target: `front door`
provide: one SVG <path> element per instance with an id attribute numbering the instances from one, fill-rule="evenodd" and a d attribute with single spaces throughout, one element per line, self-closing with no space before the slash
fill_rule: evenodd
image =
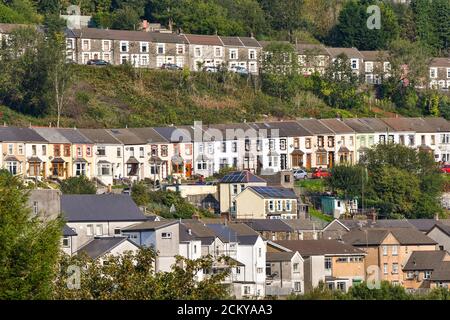
<path id="1" fill-rule="evenodd" d="M 306 169 L 311 169 L 311 161 L 312 157 L 311 154 L 306 154 Z"/>
<path id="2" fill-rule="evenodd" d="M 334 152 L 329 152 L 328 155 L 328 167 L 331 168 L 334 166 Z"/>
<path id="3" fill-rule="evenodd" d="M 186 177 L 191 177 L 192 173 L 192 164 L 190 163 L 186 163 Z"/>

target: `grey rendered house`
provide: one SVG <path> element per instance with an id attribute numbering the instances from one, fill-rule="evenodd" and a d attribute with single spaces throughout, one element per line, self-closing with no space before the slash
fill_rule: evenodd
<path id="1" fill-rule="evenodd" d="M 72 252 L 76 252 L 79 248 L 91 240 L 97 237 L 110 237 L 121 236 L 121 230 L 136 223 L 146 221 L 147 217 L 142 213 L 133 201 L 129 195 L 104 194 L 102 195 L 61 195 L 61 211 L 68 227 L 72 229 L 77 234 L 74 242 L 75 246 L 72 248 Z"/>
<path id="2" fill-rule="evenodd" d="M 300 294 L 304 293 L 304 260 L 298 252 L 289 252 L 266 252 L 266 296 L 285 296 L 292 293 L 296 294 Z"/>

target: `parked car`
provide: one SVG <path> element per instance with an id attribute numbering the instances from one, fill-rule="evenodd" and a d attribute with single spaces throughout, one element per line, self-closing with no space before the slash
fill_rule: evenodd
<path id="1" fill-rule="evenodd" d="M 207 72 L 211 72 L 215 73 L 219 71 L 219 68 L 215 66 L 205 66 L 203 69 L 203 71 Z"/>
<path id="2" fill-rule="evenodd" d="M 312 174 L 312 178 L 315 179 L 320 179 L 328 177 L 332 176 L 330 175 L 332 174 L 328 171 L 324 169 L 320 168 L 317 169 L 316 168 Z"/>
<path id="3" fill-rule="evenodd" d="M 109 65 L 110 63 L 104 60 L 98 59 L 93 59 L 88 61 L 87 60 L 87 65 L 91 65 L 102 66 Z"/>
<path id="4" fill-rule="evenodd" d="M 446 173 L 450 173 L 450 165 L 443 165 L 440 170 L 442 171 L 440 172 Z"/>
<path id="5" fill-rule="evenodd" d="M 129 187 L 127 187 L 122 190 L 122 194 L 131 195 L 131 188 Z"/>
<path id="6" fill-rule="evenodd" d="M 248 70 L 244 67 L 240 66 L 234 66 L 230 68 L 229 71 L 232 72 L 242 75 L 247 75 L 249 74 Z"/>
<path id="7" fill-rule="evenodd" d="M 163 64 L 161 67 L 161 69 L 172 70 L 182 70 L 182 68 L 175 64 L 171 63 L 166 63 L 168 64 Z"/>
<path id="8" fill-rule="evenodd" d="M 305 179 L 309 176 L 308 175 L 306 171 L 302 169 L 297 169 L 293 171 L 293 175 L 296 180 Z"/>

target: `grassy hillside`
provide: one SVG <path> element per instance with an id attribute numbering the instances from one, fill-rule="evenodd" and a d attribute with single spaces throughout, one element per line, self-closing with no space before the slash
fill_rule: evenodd
<path id="1" fill-rule="evenodd" d="M 298 117 L 350 117 L 364 114 L 353 114 L 347 111 L 330 108 L 310 92 L 302 94 L 290 101 L 283 101 L 260 92 L 257 79 L 247 79 L 233 74 L 229 75 L 201 73 L 191 73 L 187 71 L 137 70 L 130 67 L 99 67 L 75 66 L 75 76 L 72 87 L 68 90 L 62 125 L 72 127 L 134 127 L 176 124 L 192 124 L 194 120 L 200 120 L 206 123 L 218 123 L 250 121 L 273 119 L 288 119 Z M 12 125 L 48 125 L 57 123 L 54 115 L 41 118 L 35 118 L 17 113 L 0 105 L 0 121 Z"/>

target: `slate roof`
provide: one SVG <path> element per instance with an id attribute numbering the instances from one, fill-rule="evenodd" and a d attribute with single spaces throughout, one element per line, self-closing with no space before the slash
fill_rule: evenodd
<path id="1" fill-rule="evenodd" d="M 364 59 L 364 61 L 370 61 L 374 62 L 381 61 L 387 61 L 388 57 L 388 51 L 379 50 L 365 51 L 361 51 L 360 49 L 359 53 L 360 52 Z"/>
<path id="2" fill-rule="evenodd" d="M 323 220 L 315 219 L 284 219 L 283 222 L 291 227 L 292 229 L 300 231 L 304 230 L 319 231 L 323 229 L 327 224 L 327 222 Z"/>
<path id="3" fill-rule="evenodd" d="M 190 229 L 194 240 L 195 239 L 200 240 L 202 244 L 210 245 L 214 240 L 216 238 L 216 234 L 212 230 L 202 223 L 200 222 L 190 222 L 182 221 L 182 224 L 186 227 L 185 232 L 186 230 Z"/>
<path id="4" fill-rule="evenodd" d="M 47 140 L 39 134 L 32 129 L 28 128 L 10 127 L 0 127 L 0 141 L 15 142 L 47 142 Z"/>
<path id="5" fill-rule="evenodd" d="M 377 246 L 381 244 L 390 232 L 396 238 L 401 245 L 435 245 L 436 242 L 421 232 L 414 228 L 381 229 L 373 229 L 369 228 L 362 230 L 353 230 L 347 233 L 342 236 L 344 242 L 357 246 L 373 245 Z"/>
<path id="6" fill-rule="evenodd" d="M 441 57 L 443 58 L 436 57 L 438 58 L 433 58 L 431 62 L 430 63 L 430 67 L 446 67 L 450 68 L 450 58 Z"/>
<path id="7" fill-rule="evenodd" d="M 168 143 L 168 141 L 152 128 L 130 128 L 129 130 L 134 134 L 148 143 Z"/>
<path id="8" fill-rule="evenodd" d="M 403 271 L 428 270 L 433 270 L 442 262 L 444 258 L 448 253 L 442 250 L 437 251 L 414 251 L 410 256 L 407 262 L 403 268 Z"/>
<path id="9" fill-rule="evenodd" d="M 215 124 L 203 125 L 202 128 L 204 136 L 207 141 L 233 140 L 236 138 L 240 138 L 253 137 L 257 135 L 257 132 L 254 132 L 253 128 L 249 124 L 245 123 L 232 123 L 228 124 Z M 241 136 L 242 133 L 245 136 Z"/>
<path id="10" fill-rule="evenodd" d="M 64 224 L 63 229 L 63 236 L 76 236 L 77 234 L 73 229 L 68 226 L 66 225 L 68 224 Z"/>
<path id="11" fill-rule="evenodd" d="M 321 255 L 335 256 L 342 255 L 361 255 L 366 254 L 362 250 L 347 244 L 340 242 L 336 240 L 328 240 L 320 239 L 318 240 L 287 240 L 275 241 L 275 243 L 293 251 L 298 251 L 302 257 L 306 257 L 310 256 Z"/>
<path id="12" fill-rule="evenodd" d="M 57 128 L 33 128 L 34 131 L 44 138 L 50 143 L 58 143 L 69 144 L 70 142 L 67 138 L 63 136 L 60 132 L 55 129 Z"/>
<path id="13" fill-rule="evenodd" d="M 196 45 L 220 46 L 224 45 L 218 35 L 206 35 L 188 34 L 184 34 L 185 38 L 186 38 L 188 43 Z"/>
<path id="14" fill-rule="evenodd" d="M 206 226 L 220 239 L 224 242 L 238 242 L 237 235 L 235 231 L 227 226 L 228 225 L 220 224 L 207 224 Z"/>
<path id="15" fill-rule="evenodd" d="M 435 227 L 442 231 L 444 233 L 448 236 L 450 236 L 450 226 L 442 223 L 443 222 L 437 222 L 435 225 Z"/>
<path id="16" fill-rule="evenodd" d="M 352 128 L 356 133 L 374 133 L 374 129 L 367 124 L 360 121 L 360 119 L 354 118 L 348 118 L 350 119 L 345 119 L 343 120 L 345 124 Z"/>
<path id="17" fill-rule="evenodd" d="M 430 132 L 434 132 L 434 129 L 426 122 L 420 118 L 406 118 L 400 117 L 398 118 L 382 118 L 382 122 L 383 121 L 396 131 L 409 131 L 429 133 Z"/>
<path id="18" fill-rule="evenodd" d="M 144 221 L 147 219 L 133 201 L 129 195 L 115 194 L 104 194 L 100 195 L 61 195 L 61 209 L 64 215 L 65 219 L 69 222 L 100 221 Z"/>
<path id="19" fill-rule="evenodd" d="M 433 219 L 408 219 L 407 221 L 412 225 L 418 230 L 423 232 L 427 232 L 432 229 L 437 222 L 437 220 Z"/>
<path id="20" fill-rule="evenodd" d="M 450 281 L 450 261 L 445 261 L 440 263 L 432 273 L 430 279 L 432 281 L 446 281 L 446 282 Z"/>
<path id="21" fill-rule="evenodd" d="M 175 127 L 171 126 L 173 127 L 157 127 L 153 128 L 156 132 L 168 141 L 171 142 L 191 142 L 194 138 L 191 134 L 190 130 L 189 130 L 185 127 Z"/>
<path id="22" fill-rule="evenodd" d="M 184 36 L 172 33 L 164 32 L 148 32 L 148 36 L 149 36 L 151 42 L 158 43 L 172 43 L 183 44 L 187 43 L 187 42 Z"/>
<path id="23" fill-rule="evenodd" d="M 291 261 L 292 258 L 295 254 L 295 252 L 267 252 L 266 255 L 266 261 L 269 262 L 278 262 Z"/>
<path id="24" fill-rule="evenodd" d="M 95 238 L 90 241 L 79 249 L 76 254 L 86 253 L 91 259 L 96 259 L 108 253 L 123 242 L 130 241 L 125 237 L 103 237 L 99 238 Z"/>
<path id="25" fill-rule="evenodd" d="M 391 132 L 394 131 L 388 124 L 378 118 L 359 118 L 359 121 L 368 126 L 374 130 L 374 132 L 380 132 L 385 133 L 389 131 Z"/>
<path id="26" fill-rule="evenodd" d="M 220 38 L 222 41 L 224 46 L 240 47 L 244 47 L 244 43 L 238 38 L 240 37 L 234 37 L 220 36 Z"/>
<path id="27" fill-rule="evenodd" d="M 278 129 L 278 137 L 290 137 L 307 136 L 311 136 L 312 133 L 295 121 L 280 121 L 276 122 L 250 123 L 256 129 L 267 129 L 267 137 L 271 138 L 272 134 L 275 138 Z"/>
<path id="28" fill-rule="evenodd" d="M 251 228 L 256 231 L 260 232 L 264 231 L 277 232 L 293 232 L 294 230 L 288 225 L 281 220 L 279 219 L 251 219 L 249 220 L 240 220 L 240 222 L 242 222 L 246 224 Z"/>
<path id="29" fill-rule="evenodd" d="M 244 170 L 242 171 L 238 171 L 227 174 L 220 180 L 220 183 L 251 183 L 266 182 L 265 180 L 255 175 L 249 171 L 248 170 Z"/>
<path id="30" fill-rule="evenodd" d="M 227 226 L 233 230 L 235 231 L 238 236 L 259 236 L 259 233 L 257 232 L 248 225 L 244 223 L 231 223 Z"/>
<path id="31" fill-rule="evenodd" d="M 108 132 L 112 134 L 114 138 L 115 138 L 125 145 L 142 145 L 147 143 L 146 140 L 139 137 L 132 132 L 128 129 L 124 128 L 119 128 L 121 129 L 109 129 Z"/>
<path id="32" fill-rule="evenodd" d="M 298 43 L 296 45 L 296 49 L 299 54 L 303 55 L 307 54 L 316 55 L 329 55 L 329 54 L 324 45 L 320 44 L 299 43 Z"/>
<path id="33" fill-rule="evenodd" d="M 80 132 L 90 140 L 97 144 L 108 144 L 121 145 L 122 143 L 111 135 L 111 134 L 108 130 L 104 129 L 79 129 Z"/>
<path id="34" fill-rule="evenodd" d="M 65 129 L 60 128 L 56 130 L 69 141 L 72 143 L 81 144 L 92 144 L 93 142 L 85 136 L 77 129 L 63 128 Z"/>
<path id="35" fill-rule="evenodd" d="M 26 28 L 24 27 L 36 29 L 36 25 L 18 24 L 0 23 L 0 33 L 4 34 L 8 34 L 18 28 Z"/>
<path id="36" fill-rule="evenodd" d="M 311 133 L 320 135 L 323 134 L 329 134 L 331 135 L 335 133 L 329 128 L 316 119 L 299 119 L 301 120 L 297 120 L 297 121 L 300 125 L 301 126 Z"/>
<path id="37" fill-rule="evenodd" d="M 257 39 L 256 39 L 252 37 L 239 37 L 240 41 L 247 47 L 252 47 L 261 48 L 262 46 Z"/>
<path id="38" fill-rule="evenodd" d="M 85 39 L 99 39 L 112 40 L 135 41 L 150 41 L 151 39 L 148 33 L 143 31 L 116 30 L 110 29 L 86 28 L 81 29 L 72 29 L 72 32 L 76 38 L 77 37 Z"/>
<path id="39" fill-rule="evenodd" d="M 425 122 L 437 132 L 450 132 L 450 122 L 443 118 L 439 118 L 425 117 L 427 118 L 423 118 Z"/>
<path id="40" fill-rule="evenodd" d="M 293 189 L 284 188 L 280 187 L 264 186 L 251 186 L 246 189 L 248 189 L 253 191 L 263 198 L 268 199 L 297 199 L 297 196 L 293 190 Z"/>
<path id="41" fill-rule="evenodd" d="M 343 122 L 342 120 L 338 119 L 321 119 L 323 120 L 318 120 L 325 125 L 333 131 L 338 134 L 347 134 L 354 133 L 354 130 Z"/>
<path id="42" fill-rule="evenodd" d="M 152 231 L 160 229 L 169 226 L 173 224 L 178 223 L 178 221 L 174 220 L 150 221 L 148 219 L 147 221 L 130 226 L 122 229 L 124 231 Z"/>
<path id="43" fill-rule="evenodd" d="M 220 224 L 207 224 L 207 227 L 211 229 L 215 234 L 218 237 L 224 242 L 237 242 L 242 245 L 252 245 L 256 242 L 259 237 L 259 234 L 244 224 L 239 224 L 233 223 L 228 225 Z"/>
<path id="44" fill-rule="evenodd" d="M 350 48 L 330 47 L 326 47 L 327 50 L 332 58 L 335 58 L 339 55 L 343 53 L 344 54 L 350 59 L 353 58 L 364 59 L 363 55 L 355 48 Z"/>
<path id="45" fill-rule="evenodd" d="M 382 229 L 383 228 L 415 228 L 408 220 L 404 219 L 382 219 L 374 221 L 370 220 L 347 220 L 343 219 L 338 221 L 340 222 L 350 229 L 369 228 L 378 228 Z"/>

